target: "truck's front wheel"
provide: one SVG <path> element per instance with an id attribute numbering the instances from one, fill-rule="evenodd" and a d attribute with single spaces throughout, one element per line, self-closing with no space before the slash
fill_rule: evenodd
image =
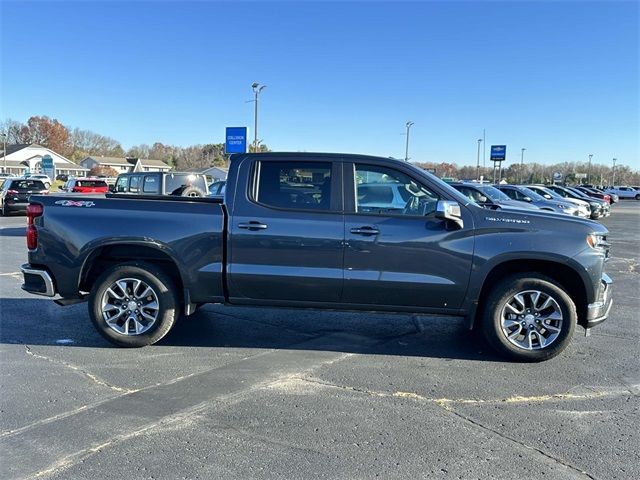
<path id="1" fill-rule="evenodd" d="M 565 349 L 573 334 L 577 320 L 577 316 L 575 304 L 564 290 L 551 279 L 536 273 L 515 274 L 504 279 L 494 287 L 488 297 L 483 310 L 482 326 L 485 338 L 498 352 L 512 359 L 531 362 L 547 360 L 557 355 Z"/>
<path id="2" fill-rule="evenodd" d="M 113 344 L 125 347 L 139 347 L 154 344 L 166 335 L 174 324 L 179 313 L 179 304 L 174 285 L 170 278 L 160 269 L 153 265 L 142 263 L 130 263 L 117 265 L 108 269 L 96 280 L 89 298 L 89 314 L 94 325 L 100 334 Z"/>

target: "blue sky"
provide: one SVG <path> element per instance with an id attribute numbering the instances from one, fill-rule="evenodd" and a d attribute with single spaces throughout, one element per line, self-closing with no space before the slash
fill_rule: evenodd
<path id="1" fill-rule="evenodd" d="M 627 164 L 640 169 L 639 151 L 638 2 L 357 2 L 353 3 L 269 2 L 70 2 L 2 2 L 2 117 L 25 121 L 32 115 L 48 115 L 65 123 L 116 138 L 126 146 L 157 141 L 180 145 L 223 142 L 225 126 L 253 125 L 252 81 L 268 85 L 261 96 L 260 137 L 273 150 L 340 151 L 404 157 L 404 122 L 412 120 L 410 155 L 414 160 L 475 164 L 477 140 L 485 127 L 487 144 L 508 144 L 508 163 L 520 161 L 520 148 L 526 147 L 525 160 L 541 162 L 584 161 L 593 152 L 594 162 Z"/>

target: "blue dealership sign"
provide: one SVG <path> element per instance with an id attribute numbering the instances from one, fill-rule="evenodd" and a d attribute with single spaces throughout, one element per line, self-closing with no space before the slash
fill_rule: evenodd
<path id="1" fill-rule="evenodd" d="M 225 153 L 229 154 L 236 153 L 246 153 L 247 145 L 247 127 L 227 127 L 226 132 Z"/>
<path id="2" fill-rule="evenodd" d="M 506 158 L 506 145 L 492 145 L 491 147 L 490 158 L 491 161 L 504 161 Z"/>
<path id="3" fill-rule="evenodd" d="M 51 180 L 55 179 L 55 167 L 53 159 L 50 155 L 47 154 L 42 157 L 40 166 L 41 170 L 41 173 L 48 175 Z"/>

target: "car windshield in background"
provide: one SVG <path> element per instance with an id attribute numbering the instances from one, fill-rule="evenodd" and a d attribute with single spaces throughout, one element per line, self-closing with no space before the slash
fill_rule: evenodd
<path id="1" fill-rule="evenodd" d="M 103 181 L 95 180 L 85 180 L 81 181 L 77 181 L 76 184 L 77 187 L 108 187 L 107 183 Z"/>
<path id="2" fill-rule="evenodd" d="M 537 201 L 544 201 L 546 200 L 543 196 L 532 190 L 528 188 L 524 187 L 520 187 L 520 190 L 532 199 L 532 200 Z"/>
<path id="3" fill-rule="evenodd" d="M 166 174 L 165 179 L 165 192 L 172 195 L 180 195 L 185 188 L 192 187 L 198 188 L 204 192 L 208 189 L 207 188 L 204 177 L 200 175 L 186 174 Z"/>
<path id="4" fill-rule="evenodd" d="M 10 189 L 20 191 L 29 191 L 42 190 L 46 190 L 44 183 L 38 180 L 21 180 L 17 181 L 12 181 L 9 187 Z"/>
<path id="5" fill-rule="evenodd" d="M 489 198 L 494 201 L 506 201 L 511 200 L 507 195 L 498 189 L 492 186 L 486 185 L 473 185 L 477 188 L 482 191 L 483 194 Z"/>

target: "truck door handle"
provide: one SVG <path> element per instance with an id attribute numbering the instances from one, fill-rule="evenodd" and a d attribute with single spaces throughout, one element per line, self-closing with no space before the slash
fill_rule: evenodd
<path id="1" fill-rule="evenodd" d="M 368 226 L 362 226 L 364 227 L 357 228 L 353 228 L 349 231 L 353 234 L 366 235 L 374 235 L 379 234 L 379 230 L 374 227 Z"/>
<path id="2" fill-rule="evenodd" d="M 240 223 L 238 224 L 238 228 L 251 230 L 262 230 L 267 229 L 267 225 L 257 221 L 251 221 L 247 223 Z"/>

